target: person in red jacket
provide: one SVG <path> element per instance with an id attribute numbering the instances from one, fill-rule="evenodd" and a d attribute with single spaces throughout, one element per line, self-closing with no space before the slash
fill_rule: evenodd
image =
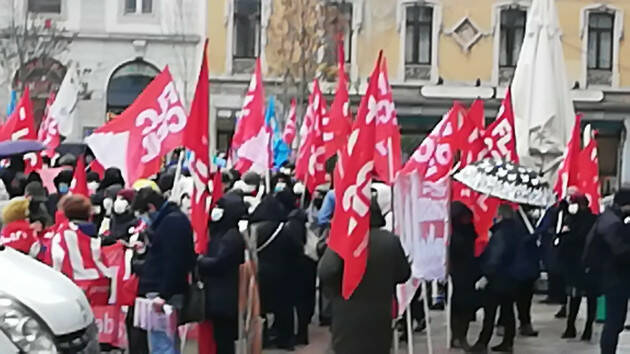
<path id="1" fill-rule="evenodd" d="M 12 199 L 6 207 L 2 211 L 2 219 L 4 226 L 0 232 L 0 244 L 13 248 L 23 253 L 36 257 L 40 250 L 40 244 L 37 236 L 37 232 L 32 228 L 28 218 L 29 204 L 29 200 L 23 197 L 18 197 Z"/>

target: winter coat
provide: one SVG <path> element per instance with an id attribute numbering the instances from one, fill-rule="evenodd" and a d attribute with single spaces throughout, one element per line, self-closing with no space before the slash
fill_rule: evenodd
<path id="1" fill-rule="evenodd" d="M 459 312 L 471 312 L 477 309 L 481 304 L 479 293 L 475 288 L 475 284 L 482 274 L 479 265 L 479 259 L 475 257 L 475 241 L 477 237 L 473 224 L 458 224 L 453 222 L 453 230 L 450 241 L 449 250 L 449 269 L 453 284 L 453 293 L 452 298 L 453 310 Z"/>
<path id="2" fill-rule="evenodd" d="M 500 294 L 510 294 L 515 290 L 518 284 L 510 271 L 517 253 L 520 244 L 524 237 L 528 234 L 521 222 L 515 219 L 507 219 L 499 222 L 491 228 L 492 236 L 489 241 L 488 245 L 480 257 L 480 262 L 482 274 L 488 279 L 489 283 L 487 290 Z"/>
<path id="3" fill-rule="evenodd" d="M 109 229 L 106 235 L 101 235 L 103 236 L 102 245 L 106 246 L 114 244 L 117 240 L 123 240 L 127 243 L 133 232 L 130 231 L 138 225 L 139 221 L 131 211 L 129 211 L 122 214 L 112 214 L 110 225 Z"/>
<path id="4" fill-rule="evenodd" d="M 341 292 L 344 262 L 334 251 L 327 249 L 319 265 L 319 277 L 324 291 L 332 302 L 332 341 L 334 352 L 338 354 L 378 354 L 389 353 L 392 341 L 392 325 L 393 300 L 395 293 L 395 286 L 406 281 L 411 276 L 411 270 L 398 237 L 388 231 L 372 228 L 369 235 L 369 249 L 366 269 L 363 277 L 357 288 L 348 300 L 343 299 Z"/>
<path id="5" fill-rule="evenodd" d="M 568 286 L 583 290 L 587 290 L 585 275 L 585 268 L 582 261 L 582 257 L 586 242 L 587 235 L 593 227 L 597 218 L 588 208 L 573 215 L 567 215 L 566 223 L 568 229 L 560 234 L 559 241 L 559 255 L 564 271 L 564 278 Z"/>
<path id="6" fill-rule="evenodd" d="M 193 234 L 190 222 L 177 205 L 166 201 L 153 218 L 148 233 L 150 245 L 148 249 L 144 263 L 139 271 L 139 294 L 144 295 L 148 293 L 158 293 L 161 298 L 167 300 L 176 295 L 186 293 L 188 286 L 188 276 L 192 270 L 196 259 L 194 251 Z"/>
<path id="7" fill-rule="evenodd" d="M 288 214 L 285 209 L 279 201 L 272 196 L 266 196 L 256 208 L 250 217 L 250 236 L 255 237 L 257 251 L 261 304 L 264 312 L 271 312 L 280 307 L 293 305 L 294 300 L 293 285 L 291 281 L 299 259 L 303 254 L 303 249 L 301 245 L 291 234 L 286 223 Z M 269 242 L 276 231 L 279 231 L 275 238 Z"/>
<path id="8" fill-rule="evenodd" d="M 209 229 L 210 234 L 207 253 L 198 259 L 199 271 L 205 283 L 206 295 L 206 314 L 209 319 L 218 318 L 230 318 L 237 324 L 239 287 L 239 267 L 244 261 L 245 242 L 238 228 L 238 221 L 247 214 L 247 208 L 240 196 L 229 192 L 218 201 L 217 206 L 225 211 L 220 221 L 210 222 Z M 238 330 L 235 327 L 235 335 Z"/>
<path id="9" fill-rule="evenodd" d="M 623 223 L 626 217 L 617 207 L 611 207 L 600 215 L 592 231 L 588 234 L 585 248 L 584 259 L 588 273 L 597 273 L 601 274 L 601 285 L 604 292 L 619 285 L 630 283 L 630 224 Z"/>

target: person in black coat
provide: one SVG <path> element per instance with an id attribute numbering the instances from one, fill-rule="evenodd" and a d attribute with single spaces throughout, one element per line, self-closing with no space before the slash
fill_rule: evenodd
<path id="1" fill-rule="evenodd" d="M 478 292 L 475 288 L 475 284 L 481 275 L 478 259 L 475 256 L 475 241 L 477 237 L 473 222 L 473 212 L 461 202 L 453 202 L 451 206 L 451 212 L 452 232 L 449 247 L 449 270 L 453 285 L 451 317 L 451 328 L 453 335 L 452 347 L 465 349 L 469 349 L 467 334 L 470 321 L 474 319 L 474 314 L 481 304 L 481 299 Z"/>
<path id="2" fill-rule="evenodd" d="M 295 301 L 295 285 L 292 281 L 299 259 L 303 254 L 303 249 L 300 243 L 290 234 L 285 225 L 288 215 L 284 206 L 273 196 L 269 195 L 264 198 L 249 217 L 250 230 L 250 236 L 256 240 L 257 249 L 258 267 L 262 313 L 273 313 L 275 321 L 274 326 L 278 333 L 275 345 L 282 349 L 293 349 L 295 343 L 293 309 Z M 270 343 L 269 331 L 265 331 L 266 344 Z"/>
<path id="3" fill-rule="evenodd" d="M 576 338 L 576 332 L 575 323 L 583 295 L 587 296 L 587 319 L 582 337 L 583 341 L 590 341 L 592 334 L 592 326 L 595 319 L 597 302 L 597 289 L 588 283 L 582 258 L 587 236 L 598 218 L 589 210 L 589 202 L 585 195 L 575 194 L 571 196 L 565 219 L 565 225 L 559 237 L 559 255 L 564 271 L 564 278 L 567 284 L 567 294 L 570 299 L 566 329 L 561 338 Z"/>
<path id="4" fill-rule="evenodd" d="M 167 202 L 159 192 L 147 187 L 138 191 L 132 205 L 132 209 L 140 213 L 149 223 L 149 228 L 147 232 L 150 244 L 144 262 L 139 272 L 139 284 L 138 293 L 141 297 L 151 293 L 157 294 L 160 300 L 165 301 L 177 308 L 181 308 L 183 304 L 183 295 L 188 291 L 188 277 L 193 269 L 196 258 L 194 248 L 192 227 L 188 218 L 175 203 Z"/>
<path id="5" fill-rule="evenodd" d="M 606 318 L 601 337 L 600 346 L 601 354 L 613 354 L 617 352 L 618 335 L 623 331 L 627 313 L 628 301 L 630 297 L 630 189 L 622 188 L 614 196 L 614 205 L 606 210 L 598 219 L 592 232 L 588 233 L 584 256 L 587 273 L 594 271 L 601 272 L 602 289 L 606 299 Z"/>
<path id="6" fill-rule="evenodd" d="M 247 213 L 247 208 L 240 195 L 233 193 L 228 193 L 221 198 L 211 212 L 211 221 L 209 227 L 210 236 L 207 253 L 200 256 L 197 261 L 200 274 L 204 278 L 206 293 L 206 317 L 213 323 L 213 332 L 218 354 L 231 354 L 235 353 L 234 343 L 238 336 L 238 309 L 239 287 L 239 267 L 244 261 L 245 241 L 239 230 L 238 223 Z"/>
<path id="7" fill-rule="evenodd" d="M 411 269 L 399 238 L 391 232 L 381 229 L 386 224 L 375 198 L 372 198 L 370 209 L 370 223 L 368 256 L 365 272 L 357 288 L 347 301 L 342 296 L 342 284 L 344 261 L 339 255 L 327 247 L 318 269 L 322 288 L 332 302 L 332 346 L 335 354 L 380 354 L 389 353 L 392 345 L 392 319 L 396 285 L 406 282 L 411 275 Z"/>
<path id="8" fill-rule="evenodd" d="M 497 221 L 491 229 L 492 235 L 488 244 L 481 256 L 480 262 L 482 277 L 474 286 L 479 289 L 484 289 L 484 315 L 483 328 L 475 345 L 470 350 L 474 352 L 485 352 L 491 339 L 495 323 L 497 310 L 500 305 L 503 309 L 503 323 L 505 331 L 502 343 L 492 348 L 495 351 L 504 351 L 508 352 L 512 350 L 516 327 L 514 311 L 515 292 L 519 284 L 510 271 L 513 261 L 517 255 L 519 245 L 528 232 L 517 218 L 511 205 L 503 204 L 498 208 Z"/>
<path id="9" fill-rule="evenodd" d="M 305 255 L 303 251 L 305 245 L 307 241 L 307 231 L 306 227 L 307 219 L 307 215 L 305 211 L 296 207 L 297 202 L 297 198 L 292 190 L 285 189 L 275 193 L 276 198 L 280 201 L 288 212 L 289 212 L 285 229 L 295 240 L 302 248 L 302 253 L 298 258 L 293 278 L 295 283 L 295 305 L 297 317 L 297 328 L 296 343 L 300 345 L 309 345 L 308 328 L 315 311 L 316 291 L 317 262 Z"/>

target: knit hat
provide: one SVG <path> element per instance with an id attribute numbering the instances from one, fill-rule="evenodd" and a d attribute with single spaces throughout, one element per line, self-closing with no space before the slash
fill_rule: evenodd
<path id="1" fill-rule="evenodd" d="M 130 203 L 132 203 L 135 196 L 135 191 L 132 189 L 122 189 L 124 190 L 120 190 L 117 194 L 118 197 L 121 197 Z"/>
<path id="2" fill-rule="evenodd" d="M 23 197 L 17 197 L 10 200 L 8 204 L 6 205 L 2 211 L 2 220 L 5 225 L 15 221 L 21 220 L 25 220 L 28 218 L 29 210 L 29 200 Z"/>
<path id="3" fill-rule="evenodd" d="M 34 201 L 43 202 L 47 201 L 47 195 L 46 191 L 40 182 L 31 182 L 25 186 L 25 195 L 30 196 L 30 198 Z"/>

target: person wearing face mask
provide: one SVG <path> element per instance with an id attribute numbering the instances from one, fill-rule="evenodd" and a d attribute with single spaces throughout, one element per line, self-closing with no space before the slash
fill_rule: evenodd
<path id="1" fill-rule="evenodd" d="M 111 167 L 113 168 L 106 168 L 103 179 L 100 183 L 99 187 L 97 188 L 97 192 L 103 191 L 109 187 L 113 185 L 119 185 L 120 190 L 125 186 L 125 182 L 122 176 L 122 173 L 120 169 Z"/>
<path id="2" fill-rule="evenodd" d="M 288 213 L 283 205 L 273 196 L 269 195 L 263 198 L 249 218 L 250 228 L 250 235 L 256 241 L 258 260 L 258 270 L 260 285 L 260 295 L 262 312 L 267 314 L 273 313 L 275 322 L 274 326 L 278 333 L 275 343 L 278 348 L 292 350 L 294 346 L 294 324 L 293 309 L 295 303 L 293 285 L 290 280 L 294 274 L 299 259 L 303 254 L 303 247 L 291 234 L 286 225 Z M 271 344 L 271 337 L 267 325 L 263 333 L 266 344 Z"/>
<path id="3" fill-rule="evenodd" d="M 102 205 L 102 209 L 101 216 L 94 219 L 99 231 L 100 236 L 105 233 L 109 230 L 111 226 L 113 206 L 118 194 L 122 190 L 122 186 L 118 184 L 114 184 L 95 194 L 103 197 L 101 207 Z"/>
<path id="4" fill-rule="evenodd" d="M 123 189 L 117 193 L 116 198 L 113 203 L 111 210 L 111 219 L 109 229 L 100 235 L 103 237 L 102 244 L 105 246 L 113 244 L 119 240 L 129 243 L 130 238 L 133 234 L 135 229 L 138 225 L 139 221 L 131 209 L 131 204 L 133 201 L 135 195 L 135 191 L 128 189 Z"/>
<path id="5" fill-rule="evenodd" d="M 144 297 L 152 299 L 154 307 L 159 310 L 167 303 L 180 311 L 183 307 L 184 296 L 188 289 L 188 278 L 194 267 L 196 257 L 194 251 L 193 233 L 189 219 L 184 215 L 176 204 L 168 201 L 157 191 L 149 187 L 138 190 L 132 205 L 132 211 L 144 215 L 150 226 L 147 231 L 149 244 L 144 262 L 134 266 L 134 270 L 139 276 L 138 295 Z M 165 332 L 151 331 L 150 336 L 151 347 L 164 346 L 175 352 L 178 345 L 178 339 L 169 337 Z"/>
<path id="6" fill-rule="evenodd" d="M 67 194 L 70 185 L 73 177 L 73 169 L 67 169 L 61 171 L 54 179 L 53 181 L 56 188 L 57 192 L 50 195 L 46 206 L 48 211 L 49 211 L 50 215 L 56 215 L 58 203 L 63 196 Z"/>
<path id="7" fill-rule="evenodd" d="M 91 171 L 87 173 L 87 184 L 90 195 L 91 195 L 95 194 L 100 184 L 100 179 L 99 174 L 93 171 Z"/>
<path id="8" fill-rule="evenodd" d="M 624 329 L 630 295 L 630 188 L 623 186 L 615 195 L 613 205 L 605 210 L 598 218 L 593 228 L 587 235 L 583 258 L 587 276 L 593 274 L 592 278 L 601 280 L 599 286 L 605 296 L 606 306 L 606 317 L 600 341 L 600 349 L 602 354 L 613 354 L 617 352 L 618 336 Z"/>
<path id="9" fill-rule="evenodd" d="M 577 333 L 575 323 L 583 296 L 587 297 L 587 315 L 582 340 L 591 341 L 593 323 L 595 319 L 597 300 L 597 290 L 590 285 L 586 276 L 582 257 L 587 235 L 594 225 L 597 218 L 590 210 L 588 199 L 582 194 L 576 193 L 570 196 L 569 203 L 564 221 L 564 226 L 559 237 L 559 257 L 564 270 L 564 278 L 567 285 L 567 294 L 569 298 L 567 322 L 562 338 L 575 338 Z"/>
<path id="10" fill-rule="evenodd" d="M 244 261 L 245 241 L 238 229 L 238 223 L 247 213 L 247 208 L 244 203 L 241 196 L 235 193 L 228 193 L 222 197 L 211 211 L 209 229 L 211 234 L 208 245 L 208 249 L 205 255 L 200 255 L 197 260 L 199 271 L 206 285 L 206 318 L 212 322 L 214 339 L 217 354 L 235 354 L 235 341 L 238 336 L 238 309 L 239 287 L 239 267 Z"/>

